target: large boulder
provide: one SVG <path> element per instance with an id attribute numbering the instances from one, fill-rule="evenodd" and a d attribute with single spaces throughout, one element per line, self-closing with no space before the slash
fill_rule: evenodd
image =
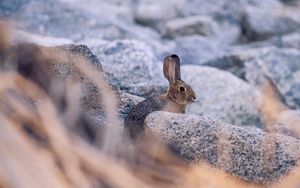
<path id="1" fill-rule="evenodd" d="M 188 65 L 184 65 L 182 68 L 182 79 L 193 88 L 197 96 L 197 101 L 188 106 L 188 113 L 197 114 L 207 116 L 224 121 L 231 124 L 238 125 L 245 125 L 260 126 L 260 122 L 258 112 L 255 105 L 255 100 L 254 89 L 247 83 L 232 74 L 215 68 L 202 66 Z"/>
<path id="2" fill-rule="evenodd" d="M 290 107 L 295 108 L 300 108 L 300 65 L 299 61 L 300 57 L 300 53 L 299 50 L 291 49 L 278 48 L 274 48 L 266 53 L 251 59 L 245 63 L 246 73 L 246 79 L 251 83 L 255 85 L 260 78 L 262 74 L 269 76 L 275 83 L 281 93 L 284 97 L 285 101 Z"/>
<path id="3" fill-rule="evenodd" d="M 277 38 L 279 38 L 278 40 L 274 39 L 274 44 L 279 47 L 289 48 L 293 48 L 300 49 L 300 33 L 298 32 L 293 32 L 295 33 L 291 33 Z"/>
<path id="4" fill-rule="evenodd" d="M 298 62 L 300 53 L 297 49 L 287 48 L 286 49 L 284 45 L 298 45 L 289 39 L 283 38 L 286 39 L 277 43 L 280 48 L 274 46 L 268 47 L 264 46 L 267 44 L 259 44 L 266 47 L 255 47 L 251 48 L 247 47 L 241 48 L 233 52 L 231 52 L 220 57 L 203 63 L 205 65 L 215 67 L 232 73 L 242 79 L 250 83 L 255 86 L 260 82 L 262 74 L 269 76 L 275 83 L 281 93 L 284 97 L 285 101 L 289 107 L 298 109 L 300 108 L 299 91 L 299 74 L 299 62 Z M 291 38 L 297 37 L 297 34 L 292 34 Z M 297 46 L 293 47 L 297 48 Z"/>
<path id="5" fill-rule="evenodd" d="M 54 36 L 56 37 L 69 38 L 73 40 L 79 40 L 84 38 L 87 36 L 91 37 L 95 37 L 101 35 L 104 37 L 118 37 L 122 35 L 122 31 L 119 30 L 119 28 L 110 24 L 108 19 L 103 15 L 103 19 L 95 19 L 100 15 L 96 15 L 91 12 L 84 11 L 66 2 L 52 0 L 48 1 L 33 1 L 25 6 L 21 10 L 10 16 L 10 19 L 14 22 L 17 27 L 26 30 L 40 34 Z M 101 27 L 102 31 L 99 31 Z"/>
<path id="6" fill-rule="evenodd" d="M 214 20 L 207 16 L 191 16 L 193 17 L 179 18 L 166 22 L 166 33 L 165 35 L 170 38 L 174 38 L 178 36 L 195 35 L 212 36 L 216 35 L 218 25 L 217 24 Z"/>
<path id="7" fill-rule="evenodd" d="M 127 115 L 135 105 L 136 105 L 144 100 L 144 98 L 137 96 L 129 94 L 124 92 L 120 92 L 119 95 L 119 100 L 120 98 L 119 105 L 119 110 L 118 108 L 119 117 L 120 117 L 122 121 L 121 121 L 123 124 L 123 121 Z"/>
<path id="8" fill-rule="evenodd" d="M 292 32 L 300 28 L 300 20 L 299 22 L 300 15 L 297 10 L 288 9 L 284 7 L 277 9 L 260 9 L 252 7 L 247 7 L 242 22 L 243 27 L 246 34 L 249 40 L 262 40 L 271 37 L 275 35 L 280 35 Z"/>
<path id="9" fill-rule="evenodd" d="M 195 165 L 200 164 L 204 162 L 221 169 L 229 173 L 239 177 L 245 180 L 257 183 L 268 183 L 275 182 L 287 175 L 296 167 L 300 159 L 300 141 L 292 138 L 280 135 L 255 131 L 219 122 L 205 117 L 194 115 L 190 115 L 176 114 L 164 112 L 154 112 L 147 117 L 146 124 L 151 130 L 159 135 L 165 141 L 172 144 L 186 161 Z"/>
<path id="10" fill-rule="evenodd" d="M 268 47 L 257 47 L 249 48 L 249 46 L 240 47 L 236 50 L 226 54 L 220 57 L 203 63 L 203 65 L 211 66 L 220 69 L 231 72 L 233 74 L 255 86 L 260 82 L 262 74 L 269 76 L 275 83 L 281 93 L 284 97 L 285 101 L 289 107 L 300 109 L 299 90 L 300 86 L 299 79 L 300 81 L 299 61 L 300 55 L 299 50 L 290 48 L 286 48 L 282 46 L 279 48 L 274 46 Z M 281 43 L 281 45 L 288 45 L 288 41 L 296 45 L 294 42 L 286 39 L 284 43 Z M 260 44 L 263 46 L 266 44 Z"/>
<path id="11" fill-rule="evenodd" d="M 255 43 L 256 46 L 273 46 L 271 45 L 281 48 L 291 48 L 300 49 L 300 32 L 298 31 L 284 35 L 280 36 L 276 36 L 268 40 L 262 41 Z"/>
<path id="12" fill-rule="evenodd" d="M 28 32 L 23 30 L 14 29 L 13 28 L 11 32 L 13 33 L 11 37 L 11 41 L 13 44 L 26 43 L 33 43 L 38 45 L 47 46 L 57 46 L 62 45 L 75 43 L 71 40 L 66 38 L 54 37 L 41 35 Z"/>
<path id="13" fill-rule="evenodd" d="M 76 64 L 83 63 L 87 63 L 99 72 L 99 76 L 103 74 L 102 65 L 98 59 L 90 50 L 87 46 L 83 45 L 62 45 L 64 46 L 46 47 L 41 47 L 49 59 L 48 65 L 49 71 L 53 78 L 58 78 L 64 81 L 68 79 L 76 80 L 81 82 L 81 91 L 80 95 L 81 99 L 82 107 L 85 111 L 89 111 L 89 110 L 101 108 L 101 103 L 98 102 L 101 101 L 101 97 L 100 97 L 95 84 L 84 74 L 77 68 Z M 111 85 L 117 89 L 118 89 L 118 85 Z M 106 75 L 108 80 L 110 79 L 109 76 L 111 75 Z"/>
<path id="14" fill-rule="evenodd" d="M 224 44 L 219 41 L 214 40 L 211 38 L 199 36 L 188 36 L 184 37 L 181 37 L 176 39 L 176 45 L 173 51 L 174 53 L 178 54 L 181 59 L 183 64 L 192 64 L 201 65 L 208 61 L 212 60 L 216 58 L 221 57 L 226 54 L 230 50 L 228 46 L 229 45 Z"/>
<path id="15" fill-rule="evenodd" d="M 152 27 L 161 32 L 163 31 L 163 27 L 164 23 L 165 22 L 178 17 L 180 8 L 184 2 L 183 0 L 171 0 L 167 2 L 165 1 L 145 0 L 141 0 L 140 2 L 139 0 L 137 7 L 136 6 L 134 17 L 135 15 L 135 21 L 140 24 L 143 25 Z"/>
<path id="16" fill-rule="evenodd" d="M 107 44 L 92 47 L 93 52 L 99 57 L 103 65 L 104 71 L 113 75 L 120 81 L 120 89 L 127 92 L 132 94 L 146 97 L 165 92 L 167 85 L 167 80 L 163 77 L 162 64 L 156 57 L 152 47 L 144 42 L 136 40 L 116 40 L 116 41 L 105 43 Z"/>
<path id="17" fill-rule="evenodd" d="M 109 40 L 127 38 L 141 38 L 150 41 L 157 40 L 160 36 L 153 30 L 136 25 L 133 20 L 132 3 L 127 1 L 117 2 L 116 1 L 112 2 L 92 0 L 84 3 L 80 1 L 68 1 L 51 0 L 47 1 L 31 1 L 25 4 L 21 8 L 4 17 L 15 24 L 13 25 L 19 29 L 29 31 L 32 33 L 54 37 L 67 38 L 77 42 L 81 42 L 88 39 L 97 39 L 101 38 Z M 7 10 L 6 6 L 2 7 L 0 5 L 0 12 Z M 13 4 L 5 1 L 5 4 Z"/>
<path id="18" fill-rule="evenodd" d="M 263 1 L 257 0 L 248 1 L 242 0 L 234 0 L 230 1 L 224 0 L 215 0 L 211 1 L 199 0 L 172 0 L 167 2 L 163 1 L 147 0 L 139 0 L 135 13 L 135 19 L 138 23 L 152 27 L 161 30 L 165 22 L 179 17 L 186 17 L 196 15 L 208 15 L 214 18 L 222 19 L 226 19 L 227 21 L 240 20 L 244 11 L 245 7 L 252 5 L 261 8 L 277 8 L 283 6 L 280 2 L 276 0 L 267 0 Z"/>
<path id="19" fill-rule="evenodd" d="M 121 81 L 114 77 L 113 75 L 103 71 L 104 67 L 104 63 L 97 58 L 90 50 L 87 46 L 83 45 L 62 45 L 64 46 L 48 47 L 42 47 L 44 53 L 51 55 L 49 64 L 48 65 L 51 75 L 55 78 L 60 78 L 64 80 L 72 78 L 80 81 L 81 85 L 80 101 L 81 103 L 81 110 L 89 116 L 98 126 L 102 126 L 106 124 L 106 120 L 103 108 L 103 103 L 101 93 L 97 87 L 88 76 L 80 72 L 75 66 L 76 63 L 87 63 L 91 65 L 100 75 L 104 75 L 105 80 L 110 87 L 111 91 L 107 91 L 115 94 L 118 105 L 117 108 L 119 118 L 123 123 L 123 120 L 131 109 L 140 102 L 144 100 L 144 98 L 130 94 L 120 90 L 121 85 Z M 83 58 L 87 61 L 75 61 L 79 58 Z M 65 57 L 62 60 L 61 57 Z"/>
<path id="20" fill-rule="evenodd" d="M 215 40 L 227 43 L 231 43 L 236 42 L 239 38 L 241 32 L 238 23 L 230 22 L 225 20 L 215 19 L 209 16 L 203 15 L 198 15 L 196 16 L 192 16 L 174 19 L 166 22 L 165 27 L 165 31 L 164 36 L 168 38 L 174 38 L 182 36 L 198 35 L 207 36 L 215 39 Z"/>
<path id="21" fill-rule="evenodd" d="M 2 0 L 0 3 L 0 17 L 4 16 L 8 16 L 20 10 L 22 7 L 30 2 L 30 0 Z"/>
<path id="22" fill-rule="evenodd" d="M 118 116 L 120 119 L 121 124 L 125 123 L 124 122 L 124 120 L 127 115 L 133 107 L 144 100 L 144 98 L 120 91 L 119 90 L 116 94 L 118 104 L 117 108 L 118 112 Z M 96 108 L 91 108 L 85 112 L 89 115 L 89 116 L 92 120 L 93 119 L 96 124 L 101 126 L 106 125 L 106 117 L 105 117 L 102 105 L 103 103 L 99 94 L 97 92 L 98 98 L 94 98 L 95 100 L 91 101 L 97 104 L 99 106 Z"/>
<path id="23" fill-rule="evenodd" d="M 83 45 L 63 45 L 65 46 L 47 47 L 41 47 L 44 53 L 48 55 L 50 59 L 48 63 L 48 67 L 51 74 L 53 78 L 58 78 L 62 80 L 70 80 L 70 79 L 79 81 L 81 83 L 80 102 L 81 110 L 92 118 L 97 125 L 102 125 L 102 126 L 106 124 L 106 120 L 103 109 L 103 97 L 99 91 L 99 89 L 89 76 L 83 73 L 76 68 L 76 64 L 81 63 L 87 63 L 92 66 L 101 77 L 104 76 L 105 80 L 110 86 L 110 90 L 104 92 L 112 92 L 116 95 L 116 99 L 119 105 L 117 108 L 120 119 L 124 119 L 126 115 L 131 109 L 135 105 L 143 100 L 143 98 L 136 96 L 120 91 L 119 87 L 121 82 L 112 75 L 108 73 L 103 72 L 102 64 L 94 54 L 90 50 L 87 46 Z M 56 88 L 57 92 L 61 88 Z M 83 57 L 86 61 L 82 61 Z"/>
<path id="24" fill-rule="evenodd" d="M 185 16 L 192 15 L 201 15 L 205 14 L 207 15 L 211 15 L 215 17 L 221 17 L 229 19 L 233 19 L 237 20 L 241 19 L 242 15 L 246 6 L 252 5 L 259 8 L 269 8 L 271 11 L 274 7 L 275 8 L 281 7 L 282 5 L 279 1 L 275 0 L 264 0 L 266 1 L 254 0 L 249 1 L 241 0 L 233 0 L 229 1 L 225 0 L 213 0 L 209 1 L 203 0 L 188 0 L 181 9 L 181 13 Z"/>
<path id="25" fill-rule="evenodd" d="M 257 44 L 250 44 L 242 46 L 236 46 L 231 48 L 231 50 L 226 52 L 215 58 L 213 58 L 209 60 L 202 63 L 202 65 L 214 67 L 223 70 L 230 72 L 236 76 L 246 81 L 245 76 L 246 74 L 245 63 L 249 60 L 253 58 L 259 57 L 266 53 L 267 53 L 271 50 L 275 49 L 277 47 L 272 46 L 270 47 L 266 47 L 260 43 L 260 44 L 255 43 Z"/>

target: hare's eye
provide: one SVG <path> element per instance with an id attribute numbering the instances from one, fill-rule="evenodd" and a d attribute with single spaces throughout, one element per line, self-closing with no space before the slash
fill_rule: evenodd
<path id="1" fill-rule="evenodd" d="M 182 93 L 183 92 L 185 91 L 185 87 L 181 86 L 180 85 L 179 89 Z"/>

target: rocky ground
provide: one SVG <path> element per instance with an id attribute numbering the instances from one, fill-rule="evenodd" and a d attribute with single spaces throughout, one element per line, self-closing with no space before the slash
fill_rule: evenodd
<path id="1" fill-rule="evenodd" d="M 262 142 L 265 133 L 260 129 L 262 125 L 255 99 L 257 92 L 256 83 L 262 73 L 272 78 L 283 96 L 288 107 L 300 110 L 300 3 L 296 0 L 215 0 L 211 1 L 197 0 L 175 0 L 165 1 L 143 0 L 90 0 L 84 3 L 78 0 L 1 0 L 0 5 L 0 16 L 12 25 L 12 42 L 27 41 L 50 47 L 72 44 L 61 48 L 69 50 L 71 54 L 79 53 L 87 57 L 92 63 L 105 72 L 108 81 L 118 93 L 120 97 L 119 116 L 123 119 L 132 106 L 147 97 L 165 92 L 168 84 L 162 73 L 162 59 L 166 54 L 177 53 L 182 59 L 182 78 L 193 87 L 198 97 L 197 102 L 189 106 L 188 114 L 195 114 L 200 116 L 189 115 L 181 116 L 162 114 L 163 117 L 177 118 L 177 124 L 187 126 L 192 135 L 178 135 L 178 132 L 183 132 L 179 126 L 162 132 L 178 144 L 186 158 L 193 161 L 203 159 L 245 179 L 258 182 L 273 181 L 291 169 L 299 159 L 300 142 L 291 138 L 277 138 L 281 141 L 270 141 L 276 145 L 277 163 L 266 170 L 257 164 L 256 158 L 247 158 L 253 155 L 262 155 L 266 151 L 261 151 L 257 145 Z M 231 156 L 237 159 L 236 169 L 218 164 L 218 159 L 214 159 L 213 144 L 198 135 L 210 133 L 197 126 L 205 125 L 204 116 L 224 123 L 229 131 L 225 139 L 232 140 L 232 135 L 238 135 L 239 139 L 231 152 L 248 150 L 244 153 L 238 152 Z M 104 120 L 99 102 L 88 94 L 94 91 L 91 87 L 83 98 L 88 113 L 100 123 Z M 213 137 L 218 137 L 221 126 L 205 122 Z M 59 76 L 65 76 L 73 73 L 60 67 L 56 70 Z M 196 143 L 197 147 L 188 148 L 186 140 Z M 155 115 L 148 119 L 149 126 L 156 122 Z M 198 147 L 204 145 L 203 140 L 211 144 L 206 145 L 210 152 Z M 245 127 L 237 128 L 227 124 Z M 168 118 L 163 123 L 169 125 Z M 200 132 L 194 133 L 198 128 Z M 250 139 L 256 139 L 257 143 Z M 246 140 L 242 141 L 244 135 Z M 288 146 L 284 145 L 288 141 Z"/>

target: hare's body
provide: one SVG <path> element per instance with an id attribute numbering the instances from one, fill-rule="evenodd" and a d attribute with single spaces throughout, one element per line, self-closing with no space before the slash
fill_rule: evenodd
<path id="1" fill-rule="evenodd" d="M 144 122 L 147 116 L 151 113 L 155 111 L 165 111 L 177 113 L 185 113 L 185 109 L 186 107 L 185 105 L 179 106 L 174 102 L 168 100 L 167 96 L 165 95 L 161 95 L 157 96 L 151 97 L 141 102 L 135 106 L 127 116 L 125 119 L 125 123 L 124 124 L 127 131 L 127 132 L 131 138 L 135 139 L 144 132 Z"/>
<path id="2" fill-rule="evenodd" d="M 138 104 L 130 111 L 125 119 L 124 127 L 126 131 L 130 138 L 134 139 L 134 140 L 144 133 L 145 125 L 144 127 L 144 122 L 146 118 L 151 112 L 158 111 L 166 111 L 176 113 L 185 113 L 185 110 L 188 103 L 195 101 L 196 96 L 194 92 L 190 86 L 180 79 L 180 61 L 177 55 L 173 55 L 171 56 L 167 56 L 164 61 L 164 73 L 165 77 L 169 80 L 169 88 L 167 93 L 162 95 L 152 97 L 145 100 Z"/>

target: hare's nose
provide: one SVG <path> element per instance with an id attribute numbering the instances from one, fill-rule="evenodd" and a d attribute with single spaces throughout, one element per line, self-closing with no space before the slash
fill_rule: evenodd
<path id="1" fill-rule="evenodd" d="M 194 96 L 191 97 L 192 102 L 195 102 L 196 101 L 196 97 Z"/>

